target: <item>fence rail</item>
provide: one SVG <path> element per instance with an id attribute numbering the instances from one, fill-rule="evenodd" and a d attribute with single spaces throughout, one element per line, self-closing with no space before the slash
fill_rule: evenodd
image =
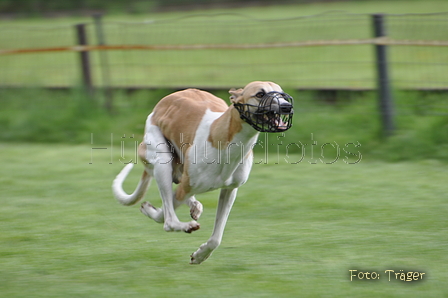
<path id="1" fill-rule="evenodd" d="M 396 40 L 385 37 L 379 37 L 379 38 L 344 40 L 326 40 L 304 41 L 281 43 L 247 44 L 208 44 L 186 45 L 80 45 L 61 47 L 38 48 L 16 49 L 12 49 L 0 50 L 0 55 L 4 55 L 51 52 L 72 52 L 118 50 L 143 50 L 147 51 L 182 50 L 195 50 L 218 49 L 224 49 L 228 50 L 235 49 L 264 49 L 277 48 L 300 47 L 330 46 L 349 45 L 369 45 L 410 46 L 448 46 L 448 41 L 426 40 Z"/>
<path id="2" fill-rule="evenodd" d="M 140 23 L 104 22 L 97 16 L 94 21 L 84 24 L 86 35 L 86 45 L 78 45 L 75 26 L 0 26 L 0 86 L 23 86 L 68 87 L 82 83 L 82 70 L 78 52 L 90 53 L 89 69 L 92 87 L 134 88 L 194 86 L 223 88 L 239 86 L 250 80 L 261 79 L 276 81 L 287 87 L 310 89 L 376 89 L 376 80 L 374 46 L 383 45 L 388 47 L 390 56 L 391 80 L 393 87 L 407 89 L 448 89 L 448 59 L 445 48 L 448 44 L 448 13 L 405 15 L 384 15 L 385 24 L 389 33 L 384 37 L 374 37 L 370 15 L 355 14 L 326 13 L 318 15 L 276 20 L 260 20 L 233 14 L 191 16 L 172 20 L 148 21 Z"/>

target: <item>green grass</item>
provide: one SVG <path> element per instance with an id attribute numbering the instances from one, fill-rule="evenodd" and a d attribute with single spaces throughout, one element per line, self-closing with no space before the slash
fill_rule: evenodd
<path id="1" fill-rule="evenodd" d="M 268 164 L 255 164 L 248 184 L 241 188 L 227 227 L 223 243 L 208 261 L 198 266 L 188 265 L 189 255 L 211 234 L 218 192 L 198 196 L 205 208 L 200 230 L 192 234 L 166 233 L 162 227 L 141 215 L 137 206 L 123 207 L 112 198 L 110 183 L 121 168 L 119 147 L 113 151 L 111 164 L 110 151 L 92 151 L 90 145 L 62 145 L 0 144 L 0 185 L 2 192 L 0 215 L 0 297 L 9 297 L 296 297 L 443 297 L 448 295 L 446 286 L 448 254 L 446 231 L 448 206 L 446 199 L 446 164 L 432 160 L 397 163 L 385 163 L 366 158 L 352 166 L 340 160 L 332 165 L 308 163 L 308 158 L 298 164 L 275 163 L 275 158 L 271 158 Z M 422 282 L 407 283 L 387 280 L 384 270 L 417 270 L 426 273 Z M 349 269 L 379 272 L 380 280 L 367 282 L 349 281 Z M 124 186 L 129 191 L 133 189 L 141 172 L 140 164 Z M 146 197 L 154 203 L 160 205 L 157 188 L 153 184 Z M 178 212 L 183 220 L 188 220 L 188 211 L 184 206 Z M 255 160 L 264 159 L 261 154 Z"/>
<path id="2" fill-rule="evenodd" d="M 321 40 L 371 38 L 372 32 L 370 14 L 379 12 L 399 14 L 408 13 L 428 13 L 448 11 L 448 3 L 444 1 L 414 1 L 366 1 L 287 5 L 181 12 L 126 15 L 112 14 L 104 17 L 104 30 L 107 43 L 115 45 L 144 44 L 183 44 L 262 43 Z M 129 86 L 163 87 L 195 86 L 232 87 L 257 79 L 277 81 L 283 86 L 305 88 L 374 88 L 375 76 L 373 46 L 364 45 L 252 50 L 136 51 L 108 51 L 108 56 L 111 85 L 118 87 Z M 80 80 L 78 53 L 48 53 L 13 55 L 0 55 L 0 85 L 26 86 L 75 86 Z M 97 44 L 91 18 L 78 18 L 52 19 L 21 19 L 0 22 L 0 43 L 2 48 L 36 48 L 74 45 L 76 39 L 74 25 L 80 22 L 88 23 L 89 43 Z M 391 48 L 392 78 L 397 88 L 444 88 L 448 80 L 444 68 L 447 62 L 444 47 L 399 47 Z M 388 19 L 388 32 L 392 38 L 406 39 L 446 40 L 448 37 L 439 16 L 428 17 L 393 16 Z M 103 84 L 100 58 L 98 52 L 91 52 L 91 58 L 94 84 L 98 86 Z M 314 17 L 272 22 L 267 20 L 300 17 L 318 15 Z"/>

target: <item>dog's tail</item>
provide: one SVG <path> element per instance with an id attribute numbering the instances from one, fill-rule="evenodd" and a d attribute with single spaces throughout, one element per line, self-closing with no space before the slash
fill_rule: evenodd
<path id="1" fill-rule="evenodd" d="M 113 182 L 112 187 L 113 193 L 116 199 L 122 204 L 126 206 L 132 205 L 136 203 L 143 198 L 148 188 L 149 184 L 151 180 L 151 177 L 145 170 L 136 188 L 132 194 L 127 194 L 123 189 L 122 185 L 127 176 L 132 169 L 134 164 L 131 162 L 125 166 L 122 170 L 116 177 Z"/>

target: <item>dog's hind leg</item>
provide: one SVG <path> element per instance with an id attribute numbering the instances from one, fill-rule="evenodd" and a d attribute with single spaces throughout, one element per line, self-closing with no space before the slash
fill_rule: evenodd
<path id="1" fill-rule="evenodd" d="M 180 205 L 187 204 L 190 209 L 190 215 L 194 220 L 198 220 L 203 211 L 203 205 L 193 196 L 187 196 L 183 190 L 183 186 L 181 184 L 173 196 L 173 207 L 175 211 Z M 148 202 L 144 202 L 141 206 L 140 211 L 145 215 L 151 218 L 157 222 L 160 223 L 164 222 L 164 215 L 163 208 L 157 208 L 152 205 Z"/>
<path id="2" fill-rule="evenodd" d="M 156 180 L 162 201 L 162 208 L 155 208 L 147 202 L 142 204 L 141 212 L 158 222 L 164 222 L 164 229 L 167 231 L 183 231 L 190 233 L 200 228 L 200 226 L 196 221 L 186 222 L 180 222 L 175 212 L 175 208 L 174 195 L 172 187 L 173 183 L 173 168 L 172 163 L 174 158 L 172 148 L 163 135 L 158 127 L 150 124 L 149 117 L 147 123 L 144 141 L 146 145 L 145 154 L 145 159 L 148 163 L 146 167 L 151 168 L 151 173 Z"/>
<path id="3" fill-rule="evenodd" d="M 206 260 L 212 253 L 221 243 L 226 223 L 237 194 L 237 188 L 232 189 L 221 189 L 217 211 L 216 216 L 214 229 L 212 234 L 208 241 L 200 246 L 198 250 L 191 255 L 191 259 L 190 264 L 199 264 Z"/>
<path id="4" fill-rule="evenodd" d="M 164 219 L 163 208 L 157 208 L 152 205 L 148 202 L 143 202 L 140 209 L 142 213 L 155 221 L 159 223 L 163 223 Z M 185 203 L 189 206 L 190 210 L 190 215 L 193 220 L 198 220 L 201 215 L 203 211 L 203 205 L 193 197 L 188 198 Z M 174 202 L 174 209 L 176 210 L 178 206 L 182 205 L 183 203 L 176 200 Z"/>
<path id="5" fill-rule="evenodd" d="M 157 208 L 150 204 L 150 203 L 146 201 L 144 202 L 143 202 L 140 208 L 140 211 L 145 215 L 152 219 L 158 223 L 162 223 L 164 222 L 164 218 L 163 211 L 161 208 Z"/>
<path id="6" fill-rule="evenodd" d="M 171 164 L 167 163 L 161 163 L 154 166 L 154 176 L 157 182 L 160 193 L 163 203 L 163 207 L 162 207 L 164 218 L 164 229 L 167 231 L 184 231 L 188 233 L 197 230 L 200 226 L 197 222 L 193 221 L 186 223 L 180 222 L 175 212 L 173 196 L 172 183 L 172 168 Z"/>

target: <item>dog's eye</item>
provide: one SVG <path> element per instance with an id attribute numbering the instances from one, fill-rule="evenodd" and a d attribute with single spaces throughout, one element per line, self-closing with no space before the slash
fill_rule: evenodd
<path id="1" fill-rule="evenodd" d="M 263 91 L 261 91 L 257 93 L 256 96 L 258 98 L 262 98 L 265 94 L 265 92 Z"/>

